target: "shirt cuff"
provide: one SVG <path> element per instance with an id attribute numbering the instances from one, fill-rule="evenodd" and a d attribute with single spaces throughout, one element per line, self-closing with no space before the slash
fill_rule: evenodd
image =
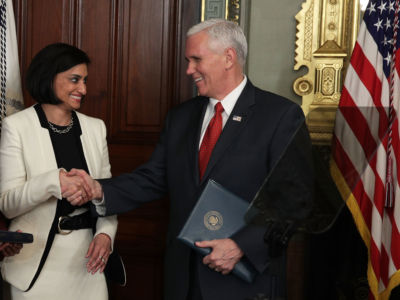
<path id="1" fill-rule="evenodd" d="M 104 195 L 102 199 L 93 199 L 92 202 L 95 207 L 97 213 L 101 216 L 105 216 L 106 212 L 106 209 Z"/>

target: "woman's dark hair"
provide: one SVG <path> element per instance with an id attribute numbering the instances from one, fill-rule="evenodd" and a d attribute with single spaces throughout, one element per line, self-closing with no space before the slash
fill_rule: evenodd
<path id="1" fill-rule="evenodd" d="M 62 102 L 55 96 L 53 88 L 53 81 L 56 75 L 80 64 L 89 64 L 90 60 L 87 54 L 74 46 L 63 43 L 54 43 L 56 44 L 51 44 L 39 51 L 33 59 L 27 71 L 26 80 L 26 86 L 29 93 L 38 103 L 58 104 Z"/>

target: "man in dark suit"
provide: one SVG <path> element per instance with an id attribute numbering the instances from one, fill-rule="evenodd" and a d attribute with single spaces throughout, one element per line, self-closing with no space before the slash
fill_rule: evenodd
<path id="1" fill-rule="evenodd" d="M 210 177 L 232 192 L 250 202 L 268 174 L 276 163 L 296 130 L 304 121 L 304 116 L 299 106 L 280 96 L 255 88 L 243 73 L 247 50 L 247 42 L 241 28 L 232 22 L 213 19 L 196 25 L 188 31 L 185 55 L 188 62 L 187 74 L 192 77 L 200 95 L 174 108 L 168 113 L 160 139 L 149 161 L 132 172 L 109 180 L 92 181 L 83 171 L 74 170 L 75 174 L 80 174 L 92 188 L 88 193 L 88 197 L 97 199 L 96 208 L 99 213 L 114 214 L 128 211 L 144 203 L 168 195 L 170 199 L 170 213 L 165 262 L 165 299 L 175 300 L 200 299 L 208 300 L 235 299 L 239 300 L 252 299 L 261 293 L 267 296 L 274 295 L 277 300 L 285 297 L 285 279 L 284 268 L 270 268 L 269 250 L 263 239 L 266 228 L 261 226 L 248 225 L 230 238 L 198 242 L 196 246 L 212 248 L 212 252 L 204 258 L 176 239 Z M 230 273 L 239 260 L 247 260 L 259 272 L 253 283 L 248 284 Z M 294 200 L 290 207 L 297 212 L 299 218 L 307 216 L 310 208 L 309 202 Z M 87 201 L 81 194 L 64 195 L 75 206 Z M 313 181 L 307 177 L 308 171 L 298 170 L 300 180 Z M 285 254 L 273 260 L 284 267 Z M 299 160 L 303 159 L 299 153 Z"/>

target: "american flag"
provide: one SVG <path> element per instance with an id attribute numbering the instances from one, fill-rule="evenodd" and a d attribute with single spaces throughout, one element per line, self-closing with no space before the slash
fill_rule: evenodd
<path id="1" fill-rule="evenodd" d="M 372 297 L 376 299 L 389 299 L 391 290 L 400 283 L 400 194 L 399 185 L 400 145 L 398 112 L 400 112 L 400 95 L 399 76 L 400 66 L 398 13 L 400 0 L 371 0 L 367 6 L 347 72 L 337 113 L 332 151 L 331 172 L 340 192 L 352 214 L 358 229 L 369 251 L 368 271 L 368 280 Z"/>
<path id="2" fill-rule="evenodd" d="M 13 113 L 23 109 L 23 101 L 19 68 L 18 53 L 14 16 L 12 0 L 0 0 L 0 135 L 1 133 L 1 122 L 3 118 Z"/>

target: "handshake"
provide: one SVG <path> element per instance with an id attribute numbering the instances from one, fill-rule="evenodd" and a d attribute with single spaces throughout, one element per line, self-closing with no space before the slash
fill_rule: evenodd
<path id="1" fill-rule="evenodd" d="M 72 169 L 68 172 L 64 171 L 65 170 L 60 170 L 59 177 L 62 197 L 67 199 L 72 205 L 76 206 L 80 206 L 94 199 L 103 199 L 103 193 L 102 188 L 99 182 L 93 179 L 83 170 L 76 169 Z"/>

